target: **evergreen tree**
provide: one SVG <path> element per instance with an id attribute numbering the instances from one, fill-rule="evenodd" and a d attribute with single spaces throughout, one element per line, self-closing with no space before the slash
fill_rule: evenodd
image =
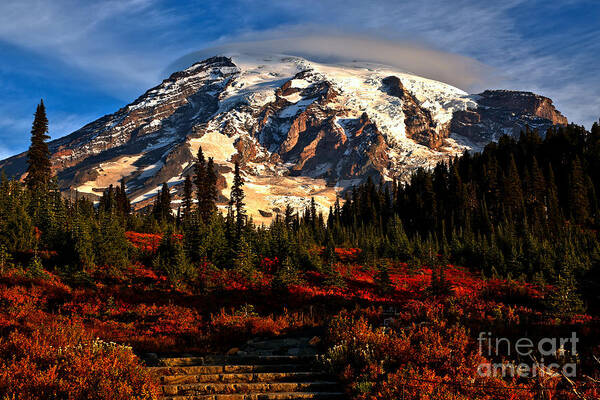
<path id="1" fill-rule="evenodd" d="M 217 189 L 216 187 L 217 183 L 217 177 L 212 156 L 204 168 L 204 180 L 199 188 L 198 195 L 198 207 L 200 215 L 205 223 L 209 220 L 211 215 L 216 211 Z"/>
<path id="2" fill-rule="evenodd" d="M 192 180 L 190 175 L 186 175 L 184 183 L 182 205 L 183 203 L 183 217 L 184 221 L 188 222 L 191 217 L 193 202 L 193 187 Z"/>
<path id="3" fill-rule="evenodd" d="M 555 289 L 550 295 L 547 301 L 547 304 L 552 315 L 562 319 L 566 319 L 576 314 L 581 314 L 585 312 L 585 309 L 582 301 L 577 291 L 576 282 L 571 272 L 563 269 L 563 272 L 559 275 L 555 285 Z"/>
<path id="4" fill-rule="evenodd" d="M 588 189 L 585 183 L 585 179 L 580 160 L 577 156 L 571 164 L 570 173 L 569 209 L 571 217 L 578 224 L 583 224 L 588 223 L 590 207 L 588 196 Z"/>
<path id="5" fill-rule="evenodd" d="M 72 262 L 71 266 L 74 266 L 78 270 L 89 271 L 95 264 L 95 256 L 92 223 L 89 218 L 87 218 L 83 212 L 77 211 L 75 214 L 74 219 L 70 233 L 70 243 L 72 247 L 72 250 L 69 255 Z"/>
<path id="6" fill-rule="evenodd" d="M 550 225 L 553 229 L 560 227 L 562 219 L 562 215 L 561 208 L 558 196 L 558 189 L 555 182 L 555 176 L 551 164 L 548 168 L 548 175 L 547 179 L 548 185 L 546 194 L 547 202 L 546 200 L 547 218 Z"/>
<path id="7" fill-rule="evenodd" d="M 170 222 L 173 218 L 171 206 L 171 199 L 170 190 L 167 183 L 163 183 L 161 190 L 157 193 L 153 210 L 153 214 L 158 221 L 165 222 Z"/>
<path id="8" fill-rule="evenodd" d="M 378 273 L 375 278 L 375 283 L 377 287 L 380 294 L 386 296 L 384 295 L 388 295 L 394 291 L 394 286 L 390 276 L 390 267 L 387 263 L 383 263 L 378 269 Z"/>
<path id="9" fill-rule="evenodd" d="M 128 254 L 129 245 L 125 235 L 125 228 L 120 220 L 115 218 L 110 213 L 102 212 L 99 213 L 99 222 L 95 232 L 93 232 L 94 246 L 94 254 L 93 259 L 98 266 L 110 268 L 112 272 L 118 273 L 120 269 L 128 265 L 129 261 Z"/>
<path id="10" fill-rule="evenodd" d="M 284 222 L 287 229 L 291 229 L 292 227 L 293 219 L 293 215 L 294 213 L 292 208 L 288 202 L 286 206 L 284 213 Z"/>
<path id="11" fill-rule="evenodd" d="M 395 259 L 402 261 L 408 261 L 412 258 L 413 250 L 409 239 L 403 227 L 401 219 L 396 214 L 393 218 L 389 226 L 388 237 L 390 244 L 391 251 L 390 256 Z"/>
<path id="12" fill-rule="evenodd" d="M 131 210 L 131 204 L 128 198 L 126 190 L 125 178 L 120 179 L 120 186 L 117 191 L 116 196 L 117 208 L 120 214 L 125 218 L 129 217 Z"/>
<path id="13" fill-rule="evenodd" d="M 234 261 L 234 269 L 241 274 L 249 279 L 254 280 L 255 276 L 256 268 L 256 257 L 252 248 L 249 242 L 243 237 L 241 237 L 236 254 Z"/>
<path id="14" fill-rule="evenodd" d="M 195 174 L 194 178 L 194 182 L 196 185 L 196 193 L 198 208 L 198 213 L 202 220 L 206 221 L 205 217 L 206 217 L 203 207 L 205 200 L 207 189 L 207 171 L 206 160 L 204 156 L 203 151 L 201 147 L 199 147 L 197 155 L 197 159 L 194 168 Z"/>
<path id="15" fill-rule="evenodd" d="M 46 141 L 50 139 L 48 132 L 48 121 L 46 115 L 45 107 L 43 101 L 37 106 L 31 132 L 31 144 L 27 153 L 28 163 L 27 175 L 25 181 L 29 189 L 44 188 L 49 184 L 52 174 L 50 158 L 50 153 Z"/>
<path id="16" fill-rule="evenodd" d="M 522 187 L 517 166 L 514 158 L 511 154 L 507 173 L 504 178 L 504 202 L 509 211 L 515 216 L 522 216 L 523 198 Z"/>
<path id="17" fill-rule="evenodd" d="M 182 243 L 174 237 L 173 231 L 170 227 L 164 234 L 160 243 L 153 263 L 154 267 L 164 272 L 168 278 L 174 285 L 179 286 L 186 282 L 191 281 L 194 277 L 194 271 L 186 256 Z"/>
<path id="18" fill-rule="evenodd" d="M 276 291 L 287 291 L 288 287 L 292 285 L 298 285 L 302 283 L 299 271 L 293 264 L 290 258 L 286 257 L 283 261 L 280 267 L 276 272 L 271 282 L 272 288 Z"/>
<path id="19" fill-rule="evenodd" d="M 431 283 L 430 289 L 433 295 L 447 295 L 452 292 L 452 288 L 450 282 L 446 279 L 445 272 L 442 266 L 434 266 L 432 270 Z"/>
<path id="20" fill-rule="evenodd" d="M 246 220 L 246 213 L 244 207 L 245 206 L 244 199 L 245 195 L 243 189 L 244 181 L 241 175 L 239 164 L 236 160 L 235 164 L 233 184 L 230 192 L 229 209 L 232 214 L 232 216 L 235 220 L 235 237 L 236 243 L 240 240 Z"/>
<path id="21" fill-rule="evenodd" d="M 327 264 L 329 265 L 333 264 L 336 260 L 337 258 L 335 250 L 335 243 L 333 239 L 332 231 L 328 231 L 327 235 L 327 239 L 324 250 L 324 257 Z"/>

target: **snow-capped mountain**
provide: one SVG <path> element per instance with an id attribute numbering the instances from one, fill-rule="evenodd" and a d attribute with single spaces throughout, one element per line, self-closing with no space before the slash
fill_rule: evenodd
<path id="1" fill-rule="evenodd" d="M 545 131 L 551 125 L 568 123 L 547 98 L 527 92 L 491 91 L 470 95 L 457 88 L 380 65 L 361 63 L 334 65 L 321 64 L 290 56 L 233 54 L 206 59 L 174 74 L 127 106 L 51 143 L 52 160 L 62 190 L 97 195 L 109 185 L 125 178 L 132 201 L 139 206 L 146 205 L 165 181 L 176 195 L 186 174 L 191 173 L 199 145 L 207 157 L 213 157 L 218 169 L 223 203 L 229 192 L 234 160 L 241 163 L 246 179 L 247 206 L 258 221 L 265 221 L 288 204 L 302 208 L 313 196 L 319 205 L 326 208 L 334 201 L 337 192 L 360 183 L 370 176 L 377 180 L 406 179 L 415 168 L 431 166 L 466 149 L 477 149 L 505 133 L 518 134 L 525 125 Z M 20 154 L 0 163 L 9 176 L 22 175 L 26 169 L 26 155 Z"/>

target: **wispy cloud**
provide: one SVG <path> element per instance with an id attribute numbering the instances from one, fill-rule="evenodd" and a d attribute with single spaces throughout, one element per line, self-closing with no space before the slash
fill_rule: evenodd
<path id="1" fill-rule="evenodd" d="M 151 41 L 151 31 L 159 32 L 172 25 L 173 21 L 169 14 L 161 14 L 154 8 L 159 2 L 155 0 L 116 0 L 96 2 L 28 0 L 5 0 L 0 5 L 0 40 L 48 56 L 61 60 L 67 67 L 78 69 L 90 75 L 90 81 L 101 80 L 99 86 L 108 85 L 109 89 L 128 92 L 134 87 L 137 91 L 142 84 L 146 86 L 155 82 L 157 78 L 157 73 L 164 64 L 164 48 Z M 134 38 L 142 32 L 147 32 L 145 38 L 148 42 Z"/>
<path id="2" fill-rule="evenodd" d="M 187 55 L 176 61 L 167 68 L 169 72 L 185 68 L 196 61 L 218 54 L 234 51 L 281 54 L 301 56 L 311 60 L 330 63 L 356 61 L 367 61 L 396 67 L 408 72 L 449 83 L 467 90 L 475 90 L 483 88 L 492 81 L 495 73 L 492 68 L 471 58 L 434 49 L 406 41 L 393 41 L 364 35 L 360 36 L 351 33 L 327 32 L 321 26 L 301 27 L 286 27 L 259 33 L 247 33 L 239 37 L 233 43 L 222 39 L 210 47 Z"/>

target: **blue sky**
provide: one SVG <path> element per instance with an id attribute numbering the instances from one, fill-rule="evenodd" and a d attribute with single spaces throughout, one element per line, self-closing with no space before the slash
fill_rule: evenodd
<path id="1" fill-rule="evenodd" d="M 40 98 L 44 98 L 48 110 L 51 137 L 60 137 L 105 114 L 114 112 L 166 77 L 177 60 L 186 55 L 207 48 L 249 41 L 279 50 L 313 53 L 322 58 L 357 58 L 361 53 L 402 65 L 408 60 L 413 72 L 436 78 L 442 77 L 468 91 L 476 91 L 487 87 L 530 90 L 549 96 L 570 120 L 590 126 L 600 115 L 600 2 L 595 0 L 508 0 L 497 2 L 467 0 L 373 1 L 335 0 L 259 0 L 193 1 L 131 0 L 86 1 L 62 0 L 2 0 L 0 7 L 0 158 L 26 150 L 33 111 Z M 406 52 L 407 47 L 422 50 Z"/>

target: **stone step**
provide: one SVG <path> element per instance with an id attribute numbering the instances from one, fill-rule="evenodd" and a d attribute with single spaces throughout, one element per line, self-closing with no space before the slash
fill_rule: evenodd
<path id="1" fill-rule="evenodd" d="M 178 384 L 207 383 L 232 383 L 255 382 L 297 382 L 324 379 L 330 376 L 322 372 L 314 371 L 308 372 L 274 372 L 252 373 L 225 373 L 203 374 L 179 375 L 166 375 L 160 376 L 160 383 L 169 385 Z"/>
<path id="2" fill-rule="evenodd" d="M 202 357 L 179 357 L 163 358 L 159 360 L 159 365 L 164 366 L 183 366 L 206 365 L 225 365 L 223 364 L 234 365 L 261 364 L 278 364 L 301 363 L 309 363 L 315 360 L 315 356 L 274 355 L 234 355 L 230 356 L 226 355 L 209 355 Z"/>
<path id="3" fill-rule="evenodd" d="M 321 381 L 313 382 L 281 382 L 275 383 L 265 382 L 257 383 L 253 382 L 247 383 L 199 383 L 175 385 L 162 385 L 163 394 L 168 396 L 181 395 L 208 394 L 224 394 L 247 393 L 262 393 L 285 392 L 327 392 L 336 391 L 340 388 L 337 382 Z"/>
<path id="4" fill-rule="evenodd" d="M 301 364 L 277 364 L 255 365 L 251 364 L 243 365 L 209 365 L 187 366 L 153 367 L 147 367 L 151 372 L 158 376 L 169 375 L 189 375 L 210 374 L 233 373 L 250 373 L 283 372 L 309 372 L 315 369 L 309 364 L 299 363 Z"/>
<path id="5" fill-rule="evenodd" d="M 164 400 L 310 400 L 341 400 L 349 398 L 344 393 L 340 392 L 280 392 L 278 393 L 254 393 L 232 394 L 191 395 L 181 396 L 167 396 L 160 398 Z"/>

